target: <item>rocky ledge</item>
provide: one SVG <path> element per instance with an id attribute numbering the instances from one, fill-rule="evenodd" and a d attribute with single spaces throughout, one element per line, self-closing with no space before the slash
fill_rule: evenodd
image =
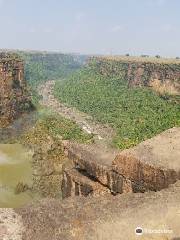
<path id="1" fill-rule="evenodd" d="M 126 193 L 131 192 L 138 193 L 136 192 L 157 191 L 166 188 L 171 184 L 175 183 L 180 177 L 180 128 L 172 128 L 152 138 L 141 143 L 137 146 L 130 149 L 119 152 L 116 150 L 105 149 L 92 145 L 91 146 L 85 145 L 79 145 L 75 143 L 65 142 L 64 145 L 66 154 L 72 162 L 72 169 L 68 169 L 64 170 L 63 179 L 62 190 L 64 197 L 77 195 L 81 195 L 76 189 L 76 187 L 72 188 L 73 185 L 84 185 L 84 178 L 88 179 L 88 186 L 90 181 L 93 182 L 97 182 L 104 187 L 104 191 L 107 187 L 112 194 Z M 74 177 L 74 173 L 76 173 L 76 178 Z M 86 193 L 83 195 L 87 195 L 87 191 Z"/>
<path id="2" fill-rule="evenodd" d="M 180 231 L 179 227 L 180 217 L 179 211 L 180 207 L 180 182 L 178 181 L 175 185 L 171 186 L 167 189 L 157 192 L 138 193 L 136 194 L 131 193 L 114 196 L 107 194 L 103 196 L 95 197 L 84 197 L 70 198 L 60 202 L 59 200 L 47 199 L 33 204 L 17 210 L 15 210 L 17 215 L 16 219 L 19 221 L 19 225 L 15 228 L 22 238 L 18 238 L 16 239 L 31 240 L 47 240 L 51 239 L 56 240 L 109 240 L 134 240 L 138 239 L 147 240 L 178 240 L 180 236 Z M 135 233 L 135 229 L 140 226 L 145 233 L 141 236 L 137 236 Z M 5 230 L 7 224 L 4 220 L 0 225 Z M 8 227 L 11 222 L 14 227 L 13 218 L 7 226 Z"/>
<path id="3" fill-rule="evenodd" d="M 112 150 L 98 148 L 94 146 L 78 145 L 74 143 L 64 142 L 65 153 L 71 160 L 71 164 L 65 165 L 64 169 L 62 189 L 64 197 L 63 201 L 52 199 L 45 199 L 16 210 L 8 209 L 2 210 L 0 214 L 2 216 L 0 223 L 0 238 L 9 240 L 12 234 L 12 239 L 23 240 L 47 240 L 51 239 L 56 240 L 125 240 L 135 240 L 138 238 L 144 240 L 176 240 L 180 239 L 180 231 L 179 227 L 180 217 L 180 184 L 179 175 L 180 148 L 179 144 L 180 140 L 180 128 L 173 128 L 164 132 L 153 138 L 143 142 L 136 147 L 119 152 Z M 141 237 L 136 235 L 135 230 L 137 227 L 141 228 L 142 233 Z M 132 193 L 144 190 L 144 193 Z M 134 188 L 138 186 L 142 188 Z"/>

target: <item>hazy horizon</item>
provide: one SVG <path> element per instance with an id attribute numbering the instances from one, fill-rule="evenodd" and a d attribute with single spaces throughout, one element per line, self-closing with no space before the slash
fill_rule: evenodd
<path id="1" fill-rule="evenodd" d="M 110 54 L 115 55 L 123 55 L 128 53 L 131 55 L 137 55 L 146 54 L 151 56 L 160 55 L 166 57 L 176 57 L 180 56 L 180 20 L 179 15 L 180 1 L 176 0 L 171 1 L 165 0 L 113 0 L 109 1 L 95 0 L 78 0 L 74 2 L 71 0 L 62 1 L 54 0 L 41 0 L 37 1 L 33 0 L 26 2 L 22 0 L 0 0 L 0 8 L 1 12 L 0 19 L 1 32 L 0 45 L 0 49 L 15 49 L 31 51 L 56 51 L 64 53 L 75 53 L 93 55 L 106 55 Z"/>

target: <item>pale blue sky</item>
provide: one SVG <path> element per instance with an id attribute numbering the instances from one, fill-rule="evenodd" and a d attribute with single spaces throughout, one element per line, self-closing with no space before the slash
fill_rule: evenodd
<path id="1" fill-rule="evenodd" d="M 165 56 L 180 56 L 180 0 L 0 0 L 0 48 L 6 48 L 44 50 L 58 50 L 62 52 L 75 52 L 95 54 L 122 54 L 129 53 L 134 55 L 147 54 L 154 55 L 159 54 Z"/>

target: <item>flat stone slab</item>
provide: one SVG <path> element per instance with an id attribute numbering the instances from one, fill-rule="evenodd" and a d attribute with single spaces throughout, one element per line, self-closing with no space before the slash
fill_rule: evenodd
<path id="1" fill-rule="evenodd" d="M 100 182 L 105 185 L 109 185 L 110 178 L 109 173 L 111 173 L 112 165 L 112 163 L 114 159 L 118 152 L 117 150 L 111 149 L 101 148 L 94 145 L 76 144 L 78 143 L 69 142 L 65 147 L 67 154 L 68 158 L 73 162 L 74 166 L 82 170 L 85 170 L 89 176 L 91 176 L 95 178 Z"/>
<path id="2" fill-rule="evenodd" d="M 85 197 L 71 198 L 63 201 L 47 199 L 23 208 L 16 210 L 23 220 L 25 230 L 23 234 L 23 240 L 47 240 L 51 239 L 56 240 L 123 240 L 132 240 L 178 240 L 180 236 L 180 230 L 179 226 L 180 220 L 180 180 L 176 184 L 159 192 L 152 192 L 132 194 L 123 194 L 115 196 L 108 194 L 104 196 L 83 198 Z M 144 232 L 142 236 L 137 236 L 135 233 L 135 229 L 140 226 Z M 157 231 L 157 233 L 153 233 L 153 231 Z"/>
<path id="3" fill-rule="evenodd" d="M 118 154 L 113 162 L 113 170 L 127 178 L 138 183 L 143 185 L 147 188 L 151 190 L 159 190 L 166 187 L 170 184 L 176 182 L 180 177 L 180 128 L 172 128 L 152 138 L 141 143 L 135 147 L 125 150 Z"/>
<path id="4" fill-rule="evenodd" d="M 67 151 L 68 157 L 70 157 L 70 159 L 74 160 L 75 163 L 80 164 L 81 164 L 82 159 L 83 160 L 91 163 L 94 162 L 99 165 L 103 165 L 107 167 L 111 167 L 112 163 L 112 162 L 116 156 L 119 152 L 119 150 L 111 148 L 107 148 L 105 147 L 99 146 L 92 144 L 84 145 L 86 144 L 80 144 L 73 142 L 65 142 L 65 148 Z"/>
<path id="5" fill-rule="evenodd" d="M 141 143 L 135 147 L 122 151 L 121 152 L 115 149 L 104 148 L 91 145 L 78 144 L 70 142 L 65 147 L 68 158 L 72 160 L 74 167 L 85 171 L 90 176 L 94 178 L 107 187 L 114 193 L 120 193 L 133 191 L 134 192 L 144 192 L 148 190 L 156 191 L 167 187 L 171 184 L 176 182 L 180 177 L 180 128 L 172 128 L 152 138 Z"/>
<path id="6" fill-rule="evenodd" d="M 142 191 L 142 189 L 138 186 L 137 186 L 129 180 L 117 173 L 112 170 L 112 163 L 119 151 L 115 149 L 103 148 L 99 146 L 93 145 L 89 145 L 79 144 L 71 142 L 68 142 L 65 147 L 67 154 L 68 158 L 73 162 L 75 168 L 77 168 L 85 172 L 89 178 L 93 178 L 95 179 L 103 185 L 109 188 L 110 190 L 113 194 L 122 193 L 127 193 L 135 191 Z"/>

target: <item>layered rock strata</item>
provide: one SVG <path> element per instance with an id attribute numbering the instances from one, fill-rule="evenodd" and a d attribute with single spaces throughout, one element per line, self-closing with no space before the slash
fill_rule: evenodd
<path id="1" fill-rule="evenodd" d="M 12 54 L 0 53 L 0 127 L 4 127 L 8 125 L 14 119 L 22 113 L 32 108 L 32 104 L 31 104 L 29 96 L 28 97 L 26 82 L 24 78 L 24 64 L 22 60 L 18 58 L 18 56 Z"/>
<path id="2" fill-rule="evenodd" d="M 137 146 L 133 148 L 123 151 L 119 154 L 117 156 L 113 162 L 112 166 L 113 170 L 120 174 L 137 183 L 144 186 L 144 188 L 155 191 L 160 190 L 167 187 L 171 184 L 175 183 L 180 177 L 180 128 L 172 128 L 153 138 L 145 141 L 141 143 Z"/>
<path id="3" fill-rule="evenodd" d="M 64 192 L 64 197 L 67 197 L 77 195 L 89 195 L 87 194 L 76 194 L 76 187 L 71 187 L 77 185 L 80 186 L 85 186 L 85 182 L 84 179 L 88 180 L 88 189 L 92 189 L 90 182 L 98 182 L 98 187 L 103 186 L 103 191 L 107 188 L 114 194 L 134 192 L 157 191 L 167 187 L 171 184 L 176 182 L 180 177 L 180 128 L 173 128 L 164 132 L 149 140 L 144 141 L 136 147 L 119 152 L 115 150 L 106 149 L 102 149 L 93 145 L 79 145 L 75 143 L 65 143 L 66 154 L 71 161 L 73 166 L 71 170 L 65 168 L 63 176 L 62 192 Z M 98 192 L 96 187 L 91 191 L 86 191 L 90 193 L 93 191 Z M 78 182 L 77 179 L 77 174 L 78 176 Z"/>
<path id="4" fill-rule="evenodd" d="M 134 193 L 113 196 L 109 194 L 97 197 L 79 197 L 66 199 L 62 201 L 51 199 L 46 199 L 37 203 L 16 210 L 17 214 L 21 217 L 23 224 L 22 234 L 24 240 L 47 240 L 51 239 L 56 240 L 123 240 L 135 240 L 139 239 L 146 240 L 178 240 L 180 236 L 180 227 L 179 229 L 180 216 L 179 212 L 180 206 L 180 180 L 172 186 L 159 192 L 151 192 L 132 194 Z M 138 237 L 135 233 L 135 229 L 140 226 L 143 231 L 143 235 Z"/>
<path id="5" fill-rule="evenodd" d="M 162 94 L 166 93 L 172 95 L 180 95 L 180 60 L 172 59 L 161 59 L 146 57 L 115 57 L 112 56 L 108 57 L 95 57 L 89 60 L 89 65 L 94 68 L 96 71 L 105 76 L 122 78 L 127 82 L 129 86 L 144 86 L 153 88 L 156 91 Z"/>
<path id="6" fill-rule="evenodd" d="M 62 187 L 62 196 L 63 198 L 75 196 L 90 196 L 105 195 L 103 194 L 108 193 L 111 191 L 106 187 L 104 186 L 94 179 L 88 177 L 85 172 L 81 171 L 81 172 L 76 169 L 73 168 L 73 169 L 64 170 L 63 174 Z"/>

